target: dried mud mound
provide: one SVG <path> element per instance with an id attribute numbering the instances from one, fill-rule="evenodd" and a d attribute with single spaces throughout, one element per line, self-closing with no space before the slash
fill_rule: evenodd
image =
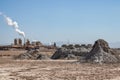
<path id="1" fill-rule="evenodd" d="M 37 60 L 45 59 L 49 59 L 48 56 L 42 54 L 37 50 L 30 50 L 25 53 L 20 54 L 19 56 L 15 57 L 15 59 L 19 59 L 23 60 L 24 59 Z"/>
<path id="2" fill-rule="evenodd" d="M 92 47 L 90 48 L 83 46 L 76 47 L 73 45 L 67 45 L 69 46 L 65 47 L 58 48 L 56 52 L 52 55 L 51 59 L 68 59 L 66 60 L 73 59 L 78 59 L 82 56 L 87 54 L 89 52 L 91 52 L 89 51 L 93 48 Z"/>
<path id="3" fill-rule="evenodd" d="M 102 39 L 98 39 L 100 40 L 95 41 L 95 43 L 92 49 L 88 54 L 85 59 L 86 59 L 87 62 L 91 61 L 90 62 L 104 63 L 114 63 L 119 62 L 120 58 L 118 57 L 120 56 L 115 53 L 117 52 L 111 49 L 106 41 Z"/>

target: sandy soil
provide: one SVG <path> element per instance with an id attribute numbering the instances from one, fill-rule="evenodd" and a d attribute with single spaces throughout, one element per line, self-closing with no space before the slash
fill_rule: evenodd
<path id="1" fill-rule="evenodd" d="M 101 65 L 97 64 L 77 63 L 76 61 L 72 60 L 40 60 L 34 61 L 36 60 L 25 60 L 19 61 L 21 60 L 16 60 L 6 59 L 0 58 L 0 80 L 120 80 L 120 67 L 119 69 L 120 64 L 105 64 Z"/>
<path id="2" fill-rule="evenodd" d="M 23 53 L 27 52 L 24 50 L 20 50 L 22 51 L 18 50 L 8 51 L 10 50 L 6 51 L 4 51 L 0 50 L 0 57 L 5 56 L 14 56 L 18 55 L 22 53 Z"/>

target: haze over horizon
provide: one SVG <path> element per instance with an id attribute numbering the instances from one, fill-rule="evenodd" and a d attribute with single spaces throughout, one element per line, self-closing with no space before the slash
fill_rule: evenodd
<path id="1" fill-rule="evenodd" d="M 100 39 L 104 39 L 110 43 L 116 43 L 112 45 L 115 46 L 119 46 L 120 40 L 120 38 L 118 34 L 120 34 L 120 4 L 119 6 L 120 2 L 119 0 L 0 0 L 0 12 L 7 15 L 8 16 L 13 20 L 17 21 L 19 26 L 20 26 L 20 30 L 24 31 L 26 35 L 26 39 L 27 38 L 31 40 L 39 40 L 44 43 L 55 42 L 65 42 L 69 41 L 75 43 L 94 43 L 95 40 Z M 0 44 L 12 43 L 15 37 L 16 38 L 22 38 L 22 36 L 18 35 L 14 30 L 14 29 L 7 25 L 4 18 L 0 15 L 0 29 L 1 27 L 0 36 Z"/>

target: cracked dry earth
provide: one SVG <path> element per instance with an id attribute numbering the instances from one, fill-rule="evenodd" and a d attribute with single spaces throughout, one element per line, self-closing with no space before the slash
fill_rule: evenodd
<path id="1" fill-rule="evenodd" d="M 0 58 L 0 80 L 120 80 L 120 64 L 105 64 L 101 65 L 97 64 L 79 63 L 74 62 L 76 61 L 70 60 L 39 60 L 40 61 L 36 60 L 37 61 L 33 60 L 1 60 Z"/>

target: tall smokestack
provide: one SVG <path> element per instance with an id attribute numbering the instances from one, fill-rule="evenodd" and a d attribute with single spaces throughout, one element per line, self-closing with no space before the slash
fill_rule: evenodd
<path id="1" fill-rule="evenodd" d="M 24 38 L 24 48 L 26 46 L 25 37 Z"/>

